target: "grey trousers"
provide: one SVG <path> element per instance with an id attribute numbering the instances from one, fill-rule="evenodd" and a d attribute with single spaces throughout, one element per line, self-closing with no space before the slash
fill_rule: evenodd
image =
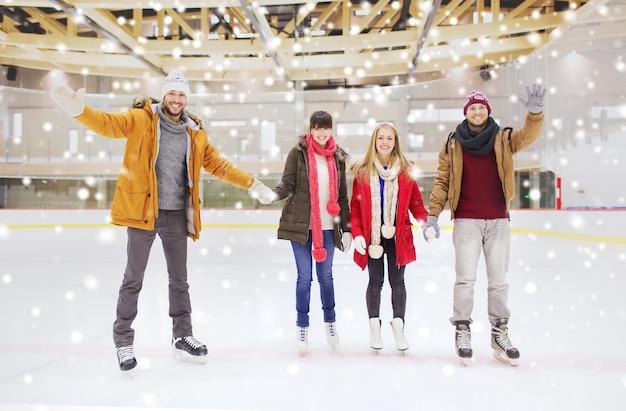
<path id="1" fill-rule="evenodd" d="M 173 322 L 173 338 L 192 335 L 191 314 L 191 308 L 187 275 L 187 234 L 185 210 L 159 210 L 159 217 L 155 222 L 155 228 L 151 231 L 132 228 L 128 228 L 127 257 L 127 263 L 122 283 L 120 287 L 117 306 L 117 316 L 113 326 L 113 337 L 116 348 L 132 345 L 134 340 L 134 330 L 131 325 L 137 315 L 139 294 L 142 288 L 144 276 L 151 248 L 157 234 L 161 239 L 167 266 L 169 282 L 169 314 Z"/>
<path id="2" fill-rule="evenodd" d="M 456 279 L 454 286 L 453 316 L 450 320 L 453 325 L 460 321 L 471 321 L 474 299 L 474 285 L 476 281 L 479 259 L 482 251 L 485 259 L 487 277 L 488 315 L 490 322 L 494 327 L 499 319 L 508 320 L 511 314 L 508 305 L 508 284 L 506 280 L 506 276 L 508 269 L 510 249 L 510 224 L 507 218 L 489 220 L 471 219 L 454 219 L 453 241 L 456 259 L 455 263 Z"/>

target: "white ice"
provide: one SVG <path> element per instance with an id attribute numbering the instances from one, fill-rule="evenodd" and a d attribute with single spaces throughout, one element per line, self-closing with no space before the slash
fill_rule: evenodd
<path id="1" fill-rule="evenodd" d="M 368 347 L 368 322 L 364 299 L 367 277 L 346 254 L 336 253 L 334 268 L 337 325 L 341 341 L 335 352 L 325 343 L 317 282 L 312 282 L 310 352 L 302 357 L 295 351 L 295 268 L 289 242 L 276 239 L 275 228 L 270 225 L 219 226 L 219 216 L 203 232 L 199 242 L 189 242 L 189 274 L 195 336 L 210 348 L 205 366 L 174 361 L 170 351 L 171 323 L 168 312 L 166 267 L 159 240 L 154 243 L 134 327 L 136 331 L 135 350 L 140 365 L 130 374 L 119 371 L 111 335 L 118 289 L 125 264 L 126 229 L 106 225 L 98 218 L 85 218 L 96 225 L 38 224 L 19 226 L 3 220 L 0 225 L 0 305 L 3 315 L 0 337 L 0 410 L 68 410 L 194 409 L 213 410 L 563 410 L 622 410 L 626 399 L 626 356 L 623 346 L 626 334 L 626 278 L 624 245 L 514 232 L 509 277 L 511 318 L 509 335 L 522 354 L 516 369 L 493 359 L 486 313 L 486 283 L 482 261 L 479 270 L 472 329 L 474 360 L 465 368 L 454 354 L 453 327 L 447 322 L 451 314 L 454 261 L 450 230 L 443 230 L 442 237 L 427 244 L 415 230 L 418 260 L 406 269 L 408 300 L 406 332 L 411 348 L 403 355 L 395 349 L 390 325 L 389 285 L 385 283 L 382 307 L 384 349 L 377 353 Z"/>

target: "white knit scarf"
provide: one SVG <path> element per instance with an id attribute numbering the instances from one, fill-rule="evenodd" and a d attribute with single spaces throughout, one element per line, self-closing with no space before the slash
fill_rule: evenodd
<path id="1" fill-rule="evenodd" d="M 395 234 L 395 221 L 398 193 L 398 177 L 400 170 L 400 163 L 397 158 L 393 158 L 386 170 L 376 156 L 373 163 L 378 173 L 370 176 L 370 186 L 372 205 L 371 236 L 371 241 L 368 250 L 369 256 L 374 259 L 382 258 L 384 250 L 381 245 L 381 233 L 384 238 L 389 239 L 393 238 Z M 381 211 L 380 184 L 379 177 L 385 181 L 383 192 L 384 203 L 384 210 Z M 383 217 L 382 226 L 381 223 L 381 213 Z"/>

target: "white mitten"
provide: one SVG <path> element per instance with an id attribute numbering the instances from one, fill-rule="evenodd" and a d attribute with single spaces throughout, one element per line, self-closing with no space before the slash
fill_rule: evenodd
<path id="1" fill-rule="evenodd" d="M 83 113 L 85 106 L 85 89 L 82 88 L 75 92 L 65 84 L 62 84 L 54 87 L 50 92 L 51 97 L 60 108 L 71 117 L 76 117 Z"/>
<path id="2" fill-rule="evenodd" d="M 342 241 L 343 249 L 344 253 L 347 253 L 350 249 L 351 244 L 352 240 L 352 236 L 350 232 L 344 232 L 342 235 Z"/>
<path id="3" fill-rule="evenodd" d="M 275 193 L 268 187 L 260 181 L 255 178 L 253 183 L 248 190 L 249 195 L 250 195 L 254 198 L 258 199 L 259 202 L 263 204 L 269 204 L 273 202 L 277 197 L 276 193 Z"/>
<path id="4" fill-rule="evenodd" d="M 353 238 L 354 242 L 355 249 L 359 254 L 364 255 L 366 254 L 366 244 L 365 240 L 363 236 L 357 236 Z"/>

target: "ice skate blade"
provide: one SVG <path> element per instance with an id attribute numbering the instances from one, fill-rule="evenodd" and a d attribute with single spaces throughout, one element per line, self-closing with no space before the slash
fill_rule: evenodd
<path id="1" fill-rule="evenodd" d="M 177 349 L 173 348 L 173 358 L 179 361 L 202 365 L 207 363 L 207 355 L 195 356 L 188 353 L 182 350 Z"/>
<path id="2" fill-rule="evenodd" d="M 308 345 L 301 345 L 297 343 L 296 342 L 296 347 L 297 351 L 300 356 L 304 356 L 307 354 L 308 350 Z"/>
<path id="3" fill-rule="evenodd" d="M 518 359 L 512 359 L 506 356 L 506 354 L 496 350 L 494 350 L 493 354 L 494 358 L 502 362 L 514 367 L 518 366 Z"/>
<path id="4" fill-rule="evenodd" d="M 134 369 L 124 370 L 120 370 L 120 378 L 123 380 L 127 381 L 131 381 L 135 379 L 135 374 L 136 368 L 132 368 Z"/>
<path id="5" fill-rule="evenodd" d="M 460 360 L 463 366 L 467 367 L 473 360 L 472 357 L 459 357 Z"/>
<path id="6" fill-rule="evenodd" d="M 327 338 L 327 343 L 333 350 L 337 347 L 340 342 L 339 338 L 337 337 L 333 338 Z"/>

